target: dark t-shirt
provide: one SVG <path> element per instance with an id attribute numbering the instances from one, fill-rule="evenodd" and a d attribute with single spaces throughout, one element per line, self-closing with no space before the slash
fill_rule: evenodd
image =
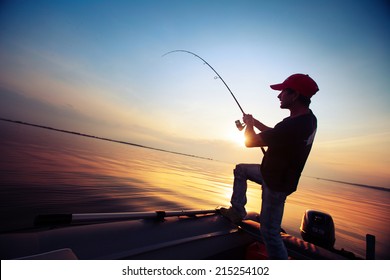
<path id="1" fill-rule="evenodd" d="M 275 191 L 284 192 L 290 194 L 297 189 L 298 182 L 312 146 L 317 128 L 317 120 L 311 110 L 310 113 L 293 118 L 289 117 L 280 122 L 272 129 L 262 132 L 261 135 L 268 147 L 267 151 L 263 159 L 261 166 L 262 175 L 265 182 L 270 189 Z"/>

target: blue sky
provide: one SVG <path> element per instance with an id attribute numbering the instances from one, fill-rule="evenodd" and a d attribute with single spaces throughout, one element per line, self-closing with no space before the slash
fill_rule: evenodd
<path id="1" fill-rule="evenodd" d="M 390 136 L 389 113 L 390 96 L 387 84 L 390 71 L 390 5 L 386 1 L 121 1 L 3 1 L 0 5 L 0 116 L 114 138 L 165 149 L 233 162 L 260 161 L 260 151 L 242 148 L 235 142 L 240 135 L 233 122 L 241 117 L 241 113 L 225 87 L 201 61 L 189 54 L 177 53 L 162 57 L 164 53 L 176 49 L 187 49 L 203 57 L 215 68 L 228 84 L 246 111 L 271 127 L 288 115 L 288 111 L 280 109 L 276 94 L 268 85 L 280 82 L 292 73 L 307 73 L 317 81 L 320 91 L 313 97 L 311 107 L 319 119 L 319 129 L 313 151 L 304 173 L 308 176 L 322 177 L 390 187 L 389 148 Z"/>

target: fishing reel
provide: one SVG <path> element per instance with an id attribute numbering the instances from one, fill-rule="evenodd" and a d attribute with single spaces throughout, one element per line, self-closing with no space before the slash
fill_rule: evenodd
<path id="1" fill-rule="evenodd" d="M 240 120 L 236 120 L 235 123 L 238 130 L 241 131 L 245 128 L 246 125 L 243 123 L 242 124 Z"/>

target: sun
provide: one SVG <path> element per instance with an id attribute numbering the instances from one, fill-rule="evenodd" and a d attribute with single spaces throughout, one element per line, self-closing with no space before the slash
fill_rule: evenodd
<path id="1" fill-rule="evenodd" d="M 245 139 L 244 132 L 242 131 L 235 131 L 229 134 L 229 140 L 239 146 L 244 147 L 245 147 Z"/>

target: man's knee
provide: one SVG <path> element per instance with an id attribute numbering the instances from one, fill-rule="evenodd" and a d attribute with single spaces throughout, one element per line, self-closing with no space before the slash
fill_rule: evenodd
<path id="1" fill-rule="evenodd" d="M 244 175 L 246 174 L 245 169 L 243 164 L 237 164 L 233 172 L 235 177 L 238 178 L 243 178 L 247 177 Z"/>

